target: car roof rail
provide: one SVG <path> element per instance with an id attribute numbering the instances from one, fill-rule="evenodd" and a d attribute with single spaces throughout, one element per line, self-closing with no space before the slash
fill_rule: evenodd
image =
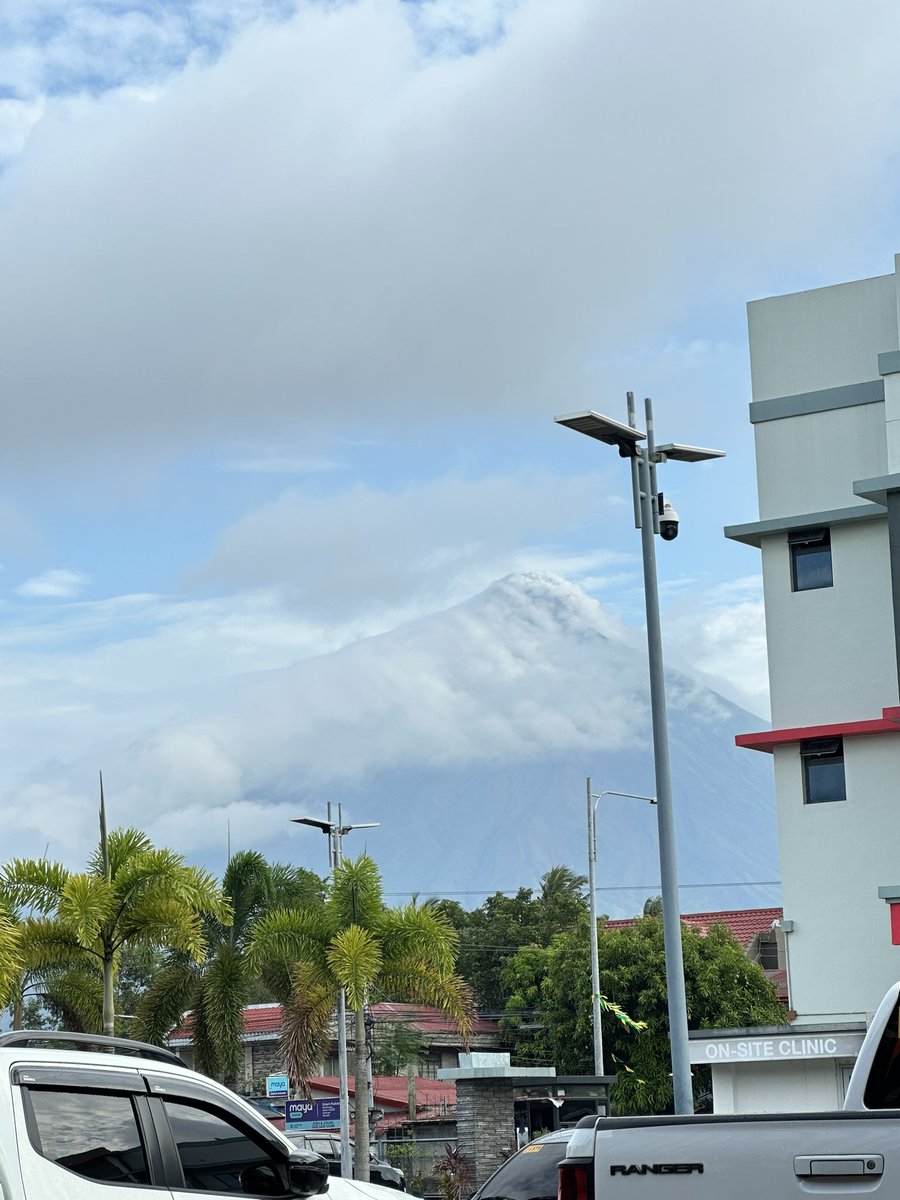
<path id="1" fill-rule="evenodd" d="M 0 1034 L 0 1048 L 33 1046 L 40 1043 L 60 1044 L 64 1048 L 67 1043 L 71 1049 L 84 1049 L 95 1047 L 100 1050 L 128 1054 L 184 1067 L 188 1066 L 175 1052 L 167 1048 L 127 1038 L 89 1033 L 52 1030 L 15 1030 Z"/>

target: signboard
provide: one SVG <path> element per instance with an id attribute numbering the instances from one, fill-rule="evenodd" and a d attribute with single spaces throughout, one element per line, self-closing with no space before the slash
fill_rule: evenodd
<path id="1" fill-rule="evenodd" d="M 286 1104 L 285 1117 L 285 1130 L 290 1131 L 323 1129 L 338 1129 L 340 1125 L 340 1100 L 335 1098 L 311 1100 L 288 1100 Z"/>
<path id="2" fill-rule="evenodd" d="M 690 1059 L 692 1064 L 741 1063 L 821 1058 L 856 1057 L 864 1038 L 864 1033 L 812 1032 L 805 1034 L 799 1028 L 790 1034 L 762 1037 L 751 1037 L 691 1040 Z"/>
<path id="3" fill-rule="evenodd" d="M 287 1099 L 289 1092 L 289 1082 L 287 1074 L 277 1074 L 267 1076 L 266 1081 L 266 1095 L 268 1098 Z"/>

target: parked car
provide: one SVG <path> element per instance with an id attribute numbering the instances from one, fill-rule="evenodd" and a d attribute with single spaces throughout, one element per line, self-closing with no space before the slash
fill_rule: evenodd
<path id="1" fill-rule="evenodd" d="M 295 1144 L 322 1156 L 329 1164 L 329 1173 L 334 1176 L 341 1176 L 341 1151 L 339 1134 L 326 1131 L 316 1132 L 288 1131 L 285 1136 Z M 406 1191 L 404 1173 L 398 1168 L 370 1153 L 370 1181 L 374 1183 L 397 1190 Z"/>
<path id="2" fill-rule="evenodd" d="M 310 1198 L 328 1189 L 328 1163 L 310 1150 L 289 1141 L 253 1108 L 224 1086 L 187 1068 L 172 1051 L 120 1038 L 42 1031 L 17 1031 L 0 1035 L 0 1194 L 7 1200 L 142 1200 L 160 1200 L 171 1195 L 243 1195 Z M 339 1187 L 333 1200 L 364 1200 Z"/>
<path id="3" fill-rule="evenodd" d="M 567 1144 L 575 1132 L 571 1127 L 550 1132 L 535 1139 L 504 1162 L 473 1196 L 471 1200 L 556 1200 L 558 1185 L 558 1166 L 565 1156 Z"/>

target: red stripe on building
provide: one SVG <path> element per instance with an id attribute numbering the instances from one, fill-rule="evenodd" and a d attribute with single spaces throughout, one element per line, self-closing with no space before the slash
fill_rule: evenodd
<path id="1" fill-rule="evenodd" d="M 868 736 L 889 733 L 900 733 L 900 706 L 884 708 L 882 717 L 878 719 L 767 731 L 735 736 L 735 743 L 738 747 L 770 752 L 777 746 L 821 738 Z"/>

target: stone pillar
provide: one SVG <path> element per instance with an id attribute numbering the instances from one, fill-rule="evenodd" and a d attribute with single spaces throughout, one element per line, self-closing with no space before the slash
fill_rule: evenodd
<path id="1" fill-rule="evenodd" d="M 458 1079 L 456 1112 L 459 1149 L 465 1158 L 469 1172 L 468 1189 L 472 1191 L 479 1188 L 516 1147 L 516 1134 L 514 1116 L 514 1089 L 510 1081 L 499 1079 Z"/>

